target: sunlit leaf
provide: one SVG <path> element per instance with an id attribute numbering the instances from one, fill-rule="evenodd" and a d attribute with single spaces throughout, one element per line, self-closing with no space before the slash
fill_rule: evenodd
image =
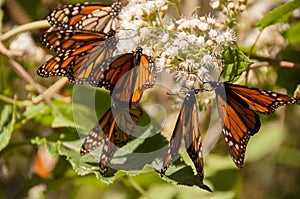
<path id="1" fill-rule="evenodd" d="M 300 84 L 299 84 L 294 92 L 294 96 L 299 99 L 300 99 Z"/>
<path id="2" fill-rule="evenodd" d="M 153 134 L 153 130 L 151 126 L 141 135 L 148 138 L 137 138 L 127 144 L 116 152 L 110 166 L 118 171 L 110 177 L 104 177 L 99 174 L 98 167 L 99 157 L 101 153 L 102 145 L 89 154 L 82 156 L 80 155 L 79 150 L 83 142 L 84 141 L 79 139 L 71 141 L 66 141 L 59 139 L 56 141 L 51 141 L 44 138 L 36 138 L 31 141 L 35 144 L 44 144 L 51 155 L 55 156 L 59 155 L 65 157 L 69 162 L 78 175 L 94 174 L 99 180 L 106 184 L 110 184 L 119 178 L 125 175 L 134 176 L 141 173 L 148 172 L 155 172 L 154 167 L 149 165 L 157 165 L 162 163 L 162 159 L 158 160 L 156 157 L 162 154 L 158 146 L 163 146 L 167 144 L 165 138 L 159 134 Z M 189 186 L 194 186 L 194 185 L 206 190 L 211 191 L 209 187 L 204 184 L 200 181 L 198 176 L 194 174 L 195 172 L 191 166 L 186 164 L 181 158 L 176 162 L 172 164 L 167 173 L 168 176 L 164 177 L 165 180 L 174 184 Z M 153 143 L 154 139 L 157 147 L 153 148 Z M 149 139 L 153 141 L 145 141 Z M 124 167 L 128 169 L 123 170 Z M 63 139 L 65 136 L 61 136 Z"/>
<path id="3" fill-rule="evenodd" d="M 241 74 L 249 68 L 249 67 L 252 63 L 250 60 L 243 52 L 236 49 L 232 48 L 228 46 L 224 46 L 224 50 L 222 56 L 222 57 L 224 61 L 224 70 L 222 76 L 223 81 L 226 81 L 233 82 L 238 79 Z"/>
<path id="4" fill-rule="evenodd" d="M 51 125 L 51 127 L 55 128 L 64 127 L 70 127 L 74 128 L 76 127 L 74 121 L 70 115 L 68 114 L 60 113 L 56 115 Z"/>
<path id="5" fill-rule="evenodd" d="M 57 106 L 58 110 L 55 110 L 53 111 L 54 119 L 51 124 L 52 129 L 53 128 L 66 127 L 70 127 L 75 128 L 75 124 L 74 122 L 72 108 L 72 104 L 66 104 L 59 101 L 55 101 L 55 105 Z"/>
<path id="6" fill-rule="evenodd" d="M 296 23 L 291 25 L 289 29 L 287 30 L 286 37 L 291 45 L 293 45 L 300 44 L 300 34 L 299 36 L 300 28 L 300 22 L 298 22 Z"/>
<path id="7" fill-rule="evenodd" d="M 47 106 L 40 104 L 38 105 L 36 105 L 28 106 L 23 114 L 23 115 L 25 118 L 25 119 L 29 120 L 36 117 L 36 116 L 41 114 L 41 113 L 46 111 L 48 108 Z"/>
<path id="8" fill-rule="evenodd" d="M 268 26 L 278 23 L 282 22 L 286 22 L 294 10 L 298 8 L 300 5 L 300 0 L 295 0 L 278 7 L 271 11 L 260 20 L 257 24 L 258 27 L 262 29 L 263 29 Z"/>

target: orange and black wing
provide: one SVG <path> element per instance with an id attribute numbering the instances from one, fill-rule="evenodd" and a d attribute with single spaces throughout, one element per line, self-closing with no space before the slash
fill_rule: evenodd
<path id="1" fill-rule="evenodd" d="M 53 26 L 66 30 L 75 30 L 75 29 L 92 31 L 99 32 L 107 33 L 112 30 L 116 31 L 119 25 L 118 16 L 121 9 L 121 2 L 117 2 L 110 5 L 106 5 L 99 3 L 86 2 L 84 3 L 79 3 L 71 5 L 66 5 L 62 7 L 56 9 L 51 12 L 47 17 L 48 22 Z"/>
<path id="2" fill-rule="evenodd" d="M 135 52 L 122 54 L 108 59 L 100 64 L 99 68 L 105 68 L 105 71 L 94 70 L 94 76 L 103 76 L 102 80 L 98 86 L 103 86 L 107 89 L 111 91 L 111 93 L 114 103 L 123 106 L 125 104 L 130 107 L 136 106 L 141 99 L 143 92 L 145 89 L 153 87 L 156 79 L 156 72 L 154 63 L 151 57 L 144 54 L 142 54 L 142 50 L 139 46 Z"/>
<path id="3" fill-rule="evenodd" d="M 155 65 L 151 57 L 144 54 L 142 54 L 142 50 L 139 46 L 135 52 L 130 55 L 125 56 L 131 56 L 131 59 L 126 62 L 122 61 L 124 58 L 118 59 L 114 62 L 118 63 L 122 63 L 121 69 L 118 69 L 118 75 L 114 75 L 111 71 L 106 72 L 112 74 L 108 77 L 114 76 L 119 78 L 114 78 L 115 84 L 111 94 L 114 102 L 115 103 L 121 106 L 127 106 L 132 107 L 136 106 L 141 99 L 143 93 L 145 89 L 153 87 L 156 79 L 156 74 Z"/>
<path id="4" fill-rule="evenodd" d="M 222 130 L 225 136 L 225 140 L 229 149 L 230 155 L 237 166 L 241 168 L 243 165 L 244 158 L 247 144 L 250 138 L 259 131 L 261 125 L 259 117 L 256 112 L 267 114 L 271 114 L 280 106 L 288 104 L 294 104 L 299 103 L 300 100 L 285 95 L 270 91 L 256 88 L 250 88 L 245 86 L 227 83 L 217 82 L 210 82 L 211 86 L 216 89 L 216 97 L 220 119 L 223 126 Z"/>
<path id="5" fill-rule="evenodd" d="M 221 123 L 223 125 L 222 129 L 229 152 L 233 160 L 237 167 L 241 168 L 243 165 L 245 154 L 247 144 L 251 135 L 253 135 L 258 132 L 261 124 L 258 115 L 254 111 L 250 109 L 249 105 L 241 98 L 237 94 L 225 86 L 228 85 L 221 82 L 214 82 L 210 84 L 215 88 L 217 104 L 219 114 Z"/>
<path id="6" fill-rule="evenodd" d="M 99 170 L 101 174 L 101 175 L 105 176 L 106 174 L 111 160 L 118 147 L 122 147 L 132 140 L 133 137 L 131 135 L 134 131 L 136 125 L 139 119 L 142 114 L 142 110 L 138 108 L 132 108 L 128 110 L 130 111 L 118 110 L 113 110 L 114 119 L 113 119 L 111 124 L 110 127 L 109 132 L 105 132 L 106 136 L 102 152 L 100 156 L 99 166 Z"/>
<path id="7" fill-rule="evenodd" d="M 237 95 L 250 106 L 251 109 L 257 112 L 265 114 L 272 114 L 278 106 L 293 104 L 300 104 L 300 100 L 295 98 L 290 97 L 286 95 L 270 91 L 257 88 L 250 88 L 245 86 L 239 85 L 234 84 L 224 83 L 226 90 L 230 90 L 230 92 L 234 93 Z"/>
<path id="8" fill-rule="evenodd" d="M 89 31 L 73 30 L 68 30 L 64 31 L 54 30 L 56 31 L 46 32 L 44 37 L 44 41 L 47 47 L 59 53 L 50 59 L 37 70 L 37 74 L 42 77 L 57 76 L 63 76 L 68 77 L 69 81 L 73 83 L 88 83 L 94 86 L 98 86 L 102 80 L 102 73 L 105 69 L 99 67 L 101 62 L 112 56 L 112 54 L 116 48 L 116 40 L 114 32 L 110 32 L 110 34 L 98 33 Z M 93 73 L 98 70 L 97 74 Z"/>
<path id="9" fill-rule="evenodd" d="M 57 53 L 65 52 L 66 51 L 72 49 L 92 43 L 99 44 L 103 41 L 104 41 L 110 36 L 108 35 L 113 35 L 113 31 L 109 34 L 99 33 L 89 31 L 75 30 L 60 30 L 54 27 L 51 27 L 48 31 L 43 34 L 42 37 L 41 41 L 44 46 L 53 51 Z"/>
<path id="10" fill-rule="evenodd" d="M 105 132 L 109 132 L 111 126 L 113 122 L 113 117 L 111 109 L 109 109 L 101 118 L 98 122 L 98 124 L 90 131 L 88 135 L 85 139 L 84 142 L 81 147 L 80 152 L 81 155 L 84 155 L 91 152 L 91 151 L 95 149 L 102 144 L 103 144 L 106 136 Z"/>
<path id="11" fill-rule="evenodd" d="M 96 148 L 102 144 L 103 144 L 103 148 L 102 152 L 100 156 L 99 168 L 102 175 L 106 174 L 108 166 L 114 154 L 118 147 L 122 147 L 132 140 L 132 136 L 131 135 L 134 131 L 135 126 L 142 113 L 141 109 L 137 108 L 129 109 L 129 113 L 124 111 L 118 111 L 110 109 L 102 116 L 98 123 L 91 131 L 86 138 L 80 150 L 80 154 L 84 155 L 88 153 Z"/>
<path id="12" fill-rule="evenodd" d="M 169 144 L 167 154 L 164 161 L 163 166 L 161 170 L 161 175 L 164 175 L 167 169 L 178 153 L 181 143 L 182 139 L 184 139 L 185 145 L 187 151 L 195 166 L 197 172 L 202 183 L 204 174 L 203 171 L 203 163 L 202 142 L 200 132 L 200 122 L 197 103 L 196 100 L 194 90 L 190 90 L 187 94 L 185 98 L 174 129 L 171 140 Z"/>
<path id="13" fill-rule="evenodd" d="M 99 68 L 104 68 L 107 70 L 103 71 L 97 70 L 97 67 L 93 72 L 94 76 L 103 76 L 102 80 L 98 86 L 104 86 L 104 87 L 112 92 L 119 79 L 134 67 L 134 57 L 133 53 L 126 53 L 124 54 L 115 56 L 107 59 L 103 62 L 100 64 Z"/>

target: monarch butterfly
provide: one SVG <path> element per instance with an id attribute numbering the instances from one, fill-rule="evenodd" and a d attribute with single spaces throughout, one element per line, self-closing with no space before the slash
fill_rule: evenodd
<path id="1" fill-rule="evenodd" d="M 51 12 L 47 17 L 48 22 L 53 26 L 60 28 L 58 29 L 73 30 L 75 29 L 92 31 L 104 33 L 109 33 L 111 30 L 116 31 L 119 25 L 118 15 L 121 10 L 121 2 L 119 1 L 110 5 L 106 5 L 99 3 L 86 2 L 84 3 L 79 3 L 72 5 L 66 5 L 62 7 L 56 9 Z"/>
<path id="2" fill-rule="evenodd" d="M 140 100 L 145 89 L 153 87 L 156 80 L 156 72 L 155 65 L 151 57 L 146 55 L 142 53 L 142 47 L 137 47 L 135 52 L 122 54 L 108 59 L 100 64 L 100 68 L 105 68 L 109 69 L 103 72 L 104 79 L 103 80 L 103 84 L 105 88 L 111 91 L 112 98 L 115 104 L 122 106 L 129 104 L 129 107 L 136 106 Z M 96 76 L 100 76 L 101 71 L 97 71 L 95 67 L 95 71 L 93 74 Z"/>
<path id="3" fill-rule="evenodd" d="M 215 89 L 217 104 L 220 120 L 223 126 L 222 130 L 231 156 L 236 166 L 240 168 L 243 167 L 244 158 L 247 144 L 250 138 L 259 131 L 261 125 L 259 117 L 256 112 L 266 114 L 271 114 L 280 106 L 288 104 L 300 104 L 300 100 L 281 94 L 267 90 L 256 88 L 250 88 L 246 86 L 219 82 L 209 82 L 211 86 Z"/>
<path id="4" fill-rule="evenodd" d="M 103 176 L 106 174 L 108 167 L 107 167 L 114 154 L 117 149 L 117 147 L 121 147 L 125 145 L 132 140 L 132 136 L 130 136 L 134 131 L 135 126 L 139 119 L 142 114 L 142 110 L 138 108 L 133 108 L 129 109 L 129 114 L 126 114 L 126 111 L 122 110 L 112 110 L 114 107 L 108 110 L 101 118 L 98 123 L 89 133 L 81 147 L 80 152 L 81 155 L 85 155 L 95 149 L 102 144 L 104 145 L 100 158 L 99 166 L 100 172 Z M 122 128 L 118 127 L 119 123 Z M 112 113 L 118 113 L 115 115 Z"/>
<path id="5" fill-rule="evenodd" d="M 101 83 L 101 75 L 105 68 L 99 68 L 99 63 L 111 56 L 116 48 L 116 42 L 115 33 L 113 30 L 107 34 L 88 31 L 76 30 L 58 30 L 54 28 L 51 29 L 43 35 L 43 44 L 51 50 L 55 51 L 59 55 L 54 56 L 41 66 L 37 71 L 38 75 L 43 77 L 56 76 L 64 76 L 68 77 L 69 81 L 75 83 L 88 83 L 95 87 Z M 97 77 L 93 73 L 94 69 L 97 70 Z"/>
<path id="6" fill-rule="evenodd" d="M 200 133 L 200 121 L 197 104 L 195 96 L 195 90 L 189 90 L 185 98 L 174 129 L 168 148 L 167 154 L 164 161 L 161 171 L 161 176 L 163 176 L 174 158 L 177 154 L 183 138 L 184 140 L 187 151 L 195 166 L 197 172 L 202 183 L 204 175 L 203 170 L 203 164 L 202 143 Z"/>

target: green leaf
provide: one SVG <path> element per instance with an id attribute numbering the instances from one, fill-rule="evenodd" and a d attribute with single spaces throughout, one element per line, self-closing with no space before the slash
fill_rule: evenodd
<path id="1" fill-rule="evenodd" d="M 243 52 L 236 49 L 232 48 L 228 46 L 223 46 L 224 50 L 222 55 L 224 62 L 224 69 L 222 77 L 222 80 L 225 81 L 233 82 L 238 79 L 241 74 L 248 69 L 251 64 L 253 63 Z"/>
<path id="2" fill-rule="evenodd" d="M 23 117 L 21 122 L 23 123 L 27 123 L 29 119 L 30 120 L 34 120 L 37 123 L 41 124 L 44 126 L 50 126 L 54 118 L 53 114 L 52 114 L 50 106 L 46 104 L 37 104 L 39 105 L 35 105 L 27 106 L 26 109 L 22 115 Z"/>
<path id="3" fill-rule="evenodd" d="M 51 125 L 52 128 L 66 127 L 70 127 L 75 128 L 75 124 L 73 119 L 72 118 L 70 114 L 66 114 L 62 112 L 63 113 L 58 113 L 55 117 Z"/>
<path id="4" fill-rule="evenodd" d="M 300 29 L 300 22 L 298 22 L 296 23 L 291 25 L 289 29 L 286 34 L 286 37 L 291 45 L 293 45 L 300 44 L 300 33 L 299 35 Z"/>
<path id="5" fill-rule="evenodd" d="M 34 144 L 41 144 L 45 145 L 47 149 L 52 156 L 64 156 L 78 175 L 94 174 L 100 181 L 106 184 L 110 184 L 125 175 L 134 176 L 143 173 L 155 172 L 154 168 L 159 169 L 163 159 L 154 159 L 163 153 L 157 148 L 153 150 L 153 142 L 147 141 L 149 139 L 156 142 L 156 146 L 160 146 L 167 144 L 165 139 L 162 135 L 158 134 L 151 136 L 153 133 L 153 129 L 151 126 L 146 130 L 145 130 L 142 136 L 148 138 L 137 138 L 127 144 L 115 153 L 113 161 L 111 162 L 113 168 L 123 168 L 125 164 L 129 169 L 117 171 L 114 175 L 107 177 L 101 176 L 98 170 L 99 155 L 101 154 L 102 146 L 99 147 L 90 153 L 84 156 L 81 156 L 79 151 L 82 144 L 83 140 L 79 139 L 70 141 L 62 140 L 61 138 L 56 141 L 52 141 L 44 137 L 42 138 L 37 137 L 31 141 Z M 201 182 L 192 167 L 180 158 L 168 169 L 167 176 L 163 180 L 176 184 L 188 186 L 196 186 L 206 190 L 211 191 L 209 187 Z M 158 151 L 158 153 L 154 152 Z"/>
<path id="6" fill-rule="evenodd" d="M 83 142 L 83 140 L 77 138 L 69 135 L 78 133 L 79 137 L 85 138 L 83 135 L 87 135 L 94 124 L 91 120 L 95 119 L 88 105 L 80 104 L 73 105 L 73 109 L 77 113 L 75 124 L 73 121 L 72 115 L 67 108 L 59 113 L 61 115 L 56 115 L 52 126 L 59 127 L 65 127 L 60 130 L 59 138 L 52 135 L 42 138 L 38 137 L 32 140 L 32 143 L 45 145 L 51 155 L 56 156 L 64 156 L 78 175 L 94 174 L 101 182 L 108 184 L 112 183 L 116 180 L 125 175 L 133 176 L 149 171 L 154 172 L 155 169 L 159 170 L 163 161 L 162 159 L 166 152 L 166 147 L 168 143 L 164 137 L 159 133 L 159 128 L 154 120 L 150 122 L 149 116 L 145 113 L 139 119 L 138 123 L 143 128 L 137 132 L 140 137 L 131 141 L 121 148 L 117 150 L 111 163 L 111 167 L 113 172 L 109 172 L 110 176 L 106 177 L 101 176 L 99 172 L 99 157 L 102 150 L 102 146 L 98 147 L 90 153 L 83 156 L 80 155 L 80 148 Z M 173 164 L 168 171 L 168 177 L 164 177 L 168 182 L 188 186 L 196 186 L 206 190 L 211 191 L 209 187 L 199 180 L 199 177 L 197 176 L 192 162 L 182 161 L 179 165 Z M 69 128 L 80 122 L 88 123 L 80 126 L 84 127 L 79 132 L 74 128 Z M 64 134 L 63 129 L 68 129 Z M 119 171 L 113 171 L 115 168 Z M 156 157 L 162 157 L 159 159 Z M 121 170 L 125 168 L 127 170 Z"/>
<path id="7" fill-rule="evenodd" d="M 166 173 L 166 176 L 162 178 L 170 183 L 175 184 L 189 186 L 198 186 L 198 187 L 207 191 L 212 192 L 211 188 L 205 184 L 201 181 L 200 180 L 198 175 L 194 175 L 194 171 L 191 165 L 187 165 L 180 157 L 179 159 L 172 163 L 172 165 L 168 169 Z"/>
<path id="8" fill-rule="evenodd" d="M 93 87 L 85 85 L 75 85 L 73 91 L 72 98 L 72 103 L 68 104 L 59 101 L 55 101 L 55 105 L 57 106 L 59 110 L 55 112 L 53 121 L 51 127 L 55 128 L 64 127 L 79 128 L 79 129 L 88 131 L 93 127 L 98 120 L 97 116 L 102 114 L 106 112 L 106 111 L 110 106 L 111 99 L 108 91 L 101 89 L 97 89 Z"/>
<path id="9" fill-rule="evenodd" d="M 16 121 L 16 108 L 15 103 L 13 106 L 9 105 L 6 105 L 3 109 L 1 113 L 0 124 L 0 151 L 1 151 L 8 145 L 11 138 L 12 132 L 13 134 L 14 125 Z"/>
<path id="10" fill-rule="evenodd" d="M 46 111 L 48 108 L 47 106 L 40 104 L 38 105 L 34 105 L 26 107 L 26 109 L 24 113 L 23 112 L 23 117 L 24 115 L 25 119 L 29 120 L 36 117 L 36 116 L 41 114 L 41 113 Z"/>
<path id="11" fill-rule="evenodd" d="M 53 128 L 68 127 L 75 128 L 75 124 L 74 122 L 72 108 L 72 104 L 66 104 L 59 101 L 55 101 L 55 105 L 59 108 L 59 110 L 55 110 L 54 114 L 54 119 L 51 124 L 52 129 Z"/>
<path id="12" fill-rule="evenodd" d="M 262 29 L 263 29 L 268 26 L 278 23 L 287 21 L 290 16 L 294 10 L 298 8 L 300 5 L 300 0 L 295 0 L 278 7 L 271 11 L 260 20 L 257 24 L 258 27 Z"/>

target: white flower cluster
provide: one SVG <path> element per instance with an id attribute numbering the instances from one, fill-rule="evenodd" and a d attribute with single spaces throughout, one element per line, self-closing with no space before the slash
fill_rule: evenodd
<path id="1" fill-rule="evenodd" d="M 236 40 L 236 36 L 234 31 L 230 29 L 226 29 L 216 18 L 209 16 L 200 16 L 194 15 L 190 17 L 184 17 L 166 24 L 162 24 L 161 15 L 168 8 L 165 0 L 148 1 L 144 0 L 131 0 L 124 10 L 120 15 L 122 29 L 119 33 L 120 43 L 119 41 L 118 51 L 128 51 L 129 48 L 133 50 L 137 45 L 145 46 L 154 51 L 150 55 L 155 55 L 157 68 L 169 71 L 177 71 L 178 73 L 176 77 L 189 87 L 199 87 L 202 82 L 208 79 L 207 71 L 214 70 L 220 73 L 223 68 L 222 57 L 223 45 L 228 45 L 233 44 Z"/>
<path id="2" fill-rule="evenodd" d="M 185 81 L 190 78 L 194 79 L 194 81 L 204 81 L 208 76 L 203 77 L 204 72 L 210 69 L 214 69 L 220 72 L 223 68 L 221 53 L 225 44 L 229 45 L 236 41 L 236 36 L 234 31 L 230 29 L 224 30 L 218 20 L 210 16 L 204 17 L 193 16 L 189 18 L 182 18 L 168 25 L 166 30 L 161 34 L 158 42 L 160 45 L 161 56 L 157 60 L 157 65 L 165 69 L 174 69 L 178 71 L 177 78 L 181 77 Z M 191 72 L 195 70 L 198 71 L 197 73 Z M 193 77 L 197 76 L 197 78 Z"/>
<path id="3" fill-rule="evenodd" d="M 231 18 L 246 10 L 247 2 L 247 0 L 211 0 L 210 5 L 213 9 L 221 11 L 225 16 L 229 16 Z"/>
<path id="4" fill-rule="evenodd" d="M 135 17 L 142 18 L 144 15 L 145 13 L 148 17 L 149 16 L 159 11 L 163 11 L 167 10 L 168 6 L 165 1 L 166 0 L 130 0 L 128 5 L 126 7 L 126 13 L 131 14 L 127 16 L 130 18 Z"/>
<path id="5" fill-rule="evenodd" d="M 165 0 L 129 0 L 129 2 L 119 15 L 120 21 L 120 26 L 122 27 L 118 33 L 119 40 L 117 48 L 117 53 L 121 53 L 128 52 L 128 49 L 134 50 L 138 45 L 141 45 L 144 40 L 150 38 L 148 37 L 152 35 L 147 27 L 152 27 L 157 25 L 156 20 L 157 19 L 151 20 L 151 17 L 155 17 L 161 13 L 164 13 L 168 9 L 168 5 L 167 5 Z M 142 46 L 145 52 L 146 47 Z"/>
<path id="6" fill-rule="evenodd" d="M 177 69 L 177 74 L 175 77 L 178 81 L 182 81 L 182 84 L 187 87 L 189 88 L 200 89 L 202 86 L 202 82 L 204 81 L 208 81 L 210 80 L 208 76 L 207 77 L 208 72 L 207 68 L 203 67 L 201 67 L 201 63 L 197 63 L 194 59 L 188 59 L 180 63 Z"/>

